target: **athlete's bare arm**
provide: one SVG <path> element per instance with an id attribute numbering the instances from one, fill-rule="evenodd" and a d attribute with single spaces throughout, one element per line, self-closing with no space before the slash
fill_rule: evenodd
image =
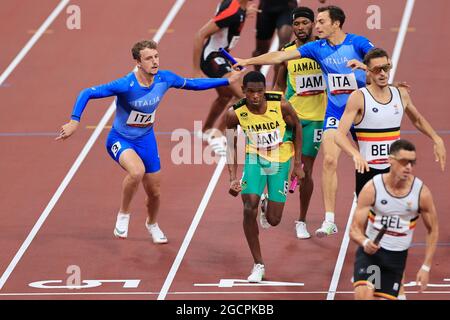
<path id="1" fill-rule="evenodd" d="M 271 52 L 255 57 L 247 59 L 242 59 L 236 58 L 237 63 L 232 67 L 235 68 L 243 67 L 249 65 L 268 65 L 279 64 L 285 61 L 301 58 L 301 53 L 297 50 L 290 50 L 288 51 L 279 51 Z"/>
<path id="2" fill-rule="evenodd" d="M 434 148 L 435 160 L 440 163 L 441 169 L 444 172 L 446 161 L 446 149 L 443 140 L 436 132 L 430 124 L 425 118 L 417 109 L 414 105 L 410 96 L 406 88 L 398 88 L 400 92 L 402 100 L 404 104 L 406 114 L 416 128 L 421 132 L 433 140 L 434 144 Z"/>
<path id="3" fill-rule="evenodd" d="M 355 147 L 347 136 L 353 123 L 360 123 L 364 110 L 364 98 L 363 93 L 359 90 L 352 92 L 349 98 L 343 115 L 341 119 L 335 136 L 335 140 L 336 144 L 350 156 L 353 160 L 355 165 L 355 169 L 360 173 L 364 173 L 364 171 L 369 171 L 369 167 L 367 162 L 361 155 L 358 149 Z"/>
<path id="4" fill-rule="evenodd" d="M 227 165 L 229 173 L 230 181 L 230 188 L 237 192 L 240 192 L 242 188 L 241 189 L 240 181 L 237 177 L 237 166 L 238 168 L 237 159 L 237 128 L 239 121 L 237 116 L 231 107 L 226 114 L 226 122 L 227 130 L 226 128 L 227 148 Z"/>
<path id="5" fill-rule="evenodd" d="M 436 211 L 430 190 L 424 184 L 420 196 L 420 211 L 425 227 L 427 231 L 426 240 L 426 245 L 425 258 L 423 264 L 425 266 L 431 268 L 432 264 L 432 260 L 435 252 L 439 234 L 438 229 L 438 220 Z M 416 282 L 421 285 L 419 286 L 421 291 L 425 290 L 428 284 L 429 280 L 429 271 L 424 270 L 422 267 L 418 270 Z"/>
<path id="6" fill-rule="evenodd" d="M 374 244 L 372 240 L 366 241 L 365 230 L 368 218 L 368 213 L 374 203 L 375 199 L 375 190 L 374 185 L 371 179 L 363 188 L 358 198 L 357 207 L 353 218 L 351 227 L 350 232 L 350 237 L 354 242 L 363 247 L 365 252 L 368 254 L 375 254 L 381 246 Z M 367 242 L 365 246 L 364 245 L 365 242 Z"/>
<path id="7" fill-rule="evenodd" d="M 304 173 L 301 164 L 302 137 L 302 130 L 296 113 L 291 104 L 282 97 L 281 105 L 281 109 L 283 114 L 283 119 L 285 120 L 286 124 L 293 128 L 294 136 L 294 150 L 295 148 L 294 162 L 293 175 L 300 179 L 304 178 Z"/>
<path id="8" fill-rule="evenodd" d="M 273 90 L 285 92 L 286 91 L 287 83 L 287 74 L 288 74 L 287 70 L 287 66 L 286 62 L 282 62 L 284 63 L 281 63 L 278 70 L 277 77 Z"/>
<path id="9" fill-rule="evenodd" d="M 193 77 L 201 77 L 202 73 L 200 67 L 201 51 L 202 53 L 203 46 L 207 38 L 220 30 L 220 29 L 213 20 L 209 20 L 195 35 L 194 40 L 193 64 Z"/>

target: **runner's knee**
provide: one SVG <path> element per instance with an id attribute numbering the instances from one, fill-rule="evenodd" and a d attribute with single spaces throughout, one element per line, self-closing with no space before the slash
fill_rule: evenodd
<path id="1" fill-rule="evenodd" d="M 136 182 L 141 182 L 145 174 L 145 168 L 141 167 L 134 167 L 128 170 L 128 174 L 131 179 Z"/>
<path id="2" fill-rule="evenodd" d="M 323 165 L 324 169 L 331 169 L 336 170 L 337 166 L 337 158 L 334 156 L 330 154 L 325 154 L 324 156 Z"/>
<path id="3" fill-rule="evenodd" d="M 246 202 L 244 204 L 244 219 L 256 219 L 258 211 L 258 203 Z"/>

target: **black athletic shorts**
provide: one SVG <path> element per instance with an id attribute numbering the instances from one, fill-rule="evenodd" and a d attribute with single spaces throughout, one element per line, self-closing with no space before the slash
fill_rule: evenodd
<path id="1" fill-rule="evenodd" d="M 406 263 L 408 250 L 400 251 L 399 252 L 386 250 L 381 248 L 373 255 L 366 254 L 361 246 L 356 251 L 354 267 L 354 287 L 366 284 L 369 282 L 375 286 L 374 296 L 390 299 L 397 299 Z"/>
<path id="2" fill-rule="evenodd" d="M 264 10 L 260 13 L 257 14 L 256 30 L 257 28 L 256 37 L 259 40 L 270 40 L 274 33 L 275 29 L 279 29 L 285 25 L 292 26 L 292 8 L 287 7 L 274 10 Z"/>
<path id="3" fill-rule="evenodd" d="M 356 182 L 355 185 L 355 191 L 357 196 L 358 196 L 362 189 L 368 181 L 369 181 L 375 176 L 379 174 L 381 174 L 388 173 L 390 168 L 382 169 L 378 169 L 370 168 L 370 172 L 358 173 L 356 170 L 355 175 Z"/>
<path id="4" fill-rule="evenodd" d="M 218 52 L 211 52 L 205 60 L 202 59 L 200 65 L 202 72 L 210 78 L 219 78 L 223 77 L 226 73 L 232 72 L 232 64 L 226 59 Z"/>

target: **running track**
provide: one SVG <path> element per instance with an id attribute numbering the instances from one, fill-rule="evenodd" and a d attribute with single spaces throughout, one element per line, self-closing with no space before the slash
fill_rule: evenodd
<path id="1" fill-rule="evenodd" d="M 337 283 L 335 299 L 350 299 L 352 265 L 355 246 L 350 243 L 340 275 L 334 272 L 352 202 L 353 174 L 351 161 L 343 154 L 340 165 L 337 221 L 341 233 L 329 239 L 300 241 L 295 238 L 293 221 L 297 218 L 298 202 L 296 195 L 288 200 L 282 223 L 276 228 L 261 231 L 261 244 L 266 263 L 268 286 L 263 286 L 223 280 L 246 278 L 253 263 L 242 231 L 242 206 L 240 200 L 227 195 L 228 177 L 225 169 L 219 178 L 203 213 L 197 211 L 217 165 L 173 165 L 170 153 L 175 144 L 168 133 L 178 128 L 194 130 L 194 120 L 203 120 L 215 93 L 172 90 L 165 98 L 158 111 L 157 138 L 163 166 L 162 203 L 159 222 L 169 238 L 169 245 L 157 246 L 152 244 L 143 225 L 145 219 L 142 189 L 135 197 L 129 237 L 126 241 L 115 240 L 112 235 L 123 173 L 105 152 L 106 129 L 102 132 L 33 239 L 28 236 L 91 135 L 113 99 L 91 101 L 84 113 L 80 129 L 71 139 L 62 143 L 53 141 L 59 126 L 67 120 L 77 93 L 84 87 L 109 81 L 128 73 L 133 67 L 129 49 L 137 39 L 153 37 L 175 2 L 171 0 L 95 1 L 80 0 L 75 3 L 81 7 L 82 30 L 68 30 L 66 26 L 67 12 L 63 10 L 0 87 L 0 142 L 3 151 L 0 171 L 2 175 L 0 223 L 0 268 L 1 280 L 0 299 L 319 299 L 326 299 L 334 273 Z M 443 0 L 434 1 L 432 7 L 422 0 L 416 0 L 395 78 L 407 81 L 412 87 L 412 96 L 419 109 L 443 135 L 448 146 L 448 115 L 443 94 L 450 72 L 444 56 L 450 45 L 443 41 L 430 41 L 438 30 L 444 39 L 450 36 L 445 20 L 450 4 Z M 442 174 L 433 160 L 431 143 L 416 133 L 405 119 L 404 136 L 417 142 L 419 163 L 417 173 L 432 189 L 440 217 L 440 243 L 434 263 L 431 283 L 442 286 L 430 287 L 425 294 L 415 294 L 417 287 L 408 287 L 409 299 L 450 299 L 448 250 L 450 230 L 445 220 L 450 205 L 445 193 L 450 188 L 448 171 Z M 186 0 L 160 41 L 161 66 L 186 76 L 191 73 L 192 39 L 195 31 L 212 16 L 216 1 Z M 343 7 L 348 16 L 345 30 L 366 35 L 377 45 L 393 51 L 396 40 L 406 1 L 340 1 L 331 2 Z M 4 40 L 0 64 L 2 73 L 60 1 L 42 0 L 37 8 L 31 0 L 23 1 L 20 9 L 12 0 L 4 0 L 1 5 L 5 18 L 0 21 L 0 34 Z M 68 277 L 66 270 L 71 265 L 79 266 L 82 280 L 118 280 L 141 280 L 127 289 L 120 283 L 104 283 L 100 286 L 75 290 L 51 287 L 65 284 Z M 315 170 L 316 187 L 308 219 L 310 233 L 319 226 L 323 217 L 320 184 L 320 155 Z M 412 281 L 423 257 L 424 229 L 419 226 L 408 261 L 407 282 Z M 254 19 L 249 19 L 234 55 L 245 57 L 250 56 L 254 43 Z M 382 10 L 382 30 L 368 30 L 366 26 L 367 6 L 377 4 Z M 49 288 L 31 288 L 30 283 L 47 280 L 61 280 Z M 191 239 L 184 240 L 196 213 L 200 219 Z M 26 239 L 32 240 L 14 263 L 14 258 Z M 302 4 L 317 7 L 316 0 L 303 0 Z M 418 13 L 435 17 L 431 20 L 419 19 Z M 180 255 L 180 248 L 186 248 L 185 256 Z M 178 255 L 180 264 L 173 263 Z"/>

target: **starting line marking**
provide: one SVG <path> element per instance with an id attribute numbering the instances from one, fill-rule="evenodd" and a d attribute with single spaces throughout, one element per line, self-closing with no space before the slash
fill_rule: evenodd
<path id="1" fill-rule="evenodd" d="M 228 288 L 240 286 L 296 286 L 304 286 L 304 283 L 283 282 L 269 281 L 262 281 L 257 283 L 249 282 L 248 280 L 234 279 L 221 279 L 219 283 L 203 284 L 194 284 L 195 287 L 211 287 Z"/>
<path id="2" fill-rule="evenodd" d="M 236 294 L 243 295 L 250 294 L 254 295 L 257 294 L 278 294 L 282 295 L 291 294 L 328 294 L 328 291 L 223 291 L 195 292 L 179 292 L 167 292 L 167 295 L 229 295 Z M 52 296 L 85 295 L 159 295 L 159 292 L 129 292 L 123 291 L 125 292 L 50 292 L 38 293 L 34 292 L 24 293 L 0 293 L 0 296 Z M 420 294 L 449 294 L 450 296 L 450 291 L 425 291 Z M 352 291 L 339 291 L 334 294 L 342 294 L 349 295 L 355 293 Z M 406 291 L 406 295 L 413 294 L 419 294 L 419 291 Z"/>

